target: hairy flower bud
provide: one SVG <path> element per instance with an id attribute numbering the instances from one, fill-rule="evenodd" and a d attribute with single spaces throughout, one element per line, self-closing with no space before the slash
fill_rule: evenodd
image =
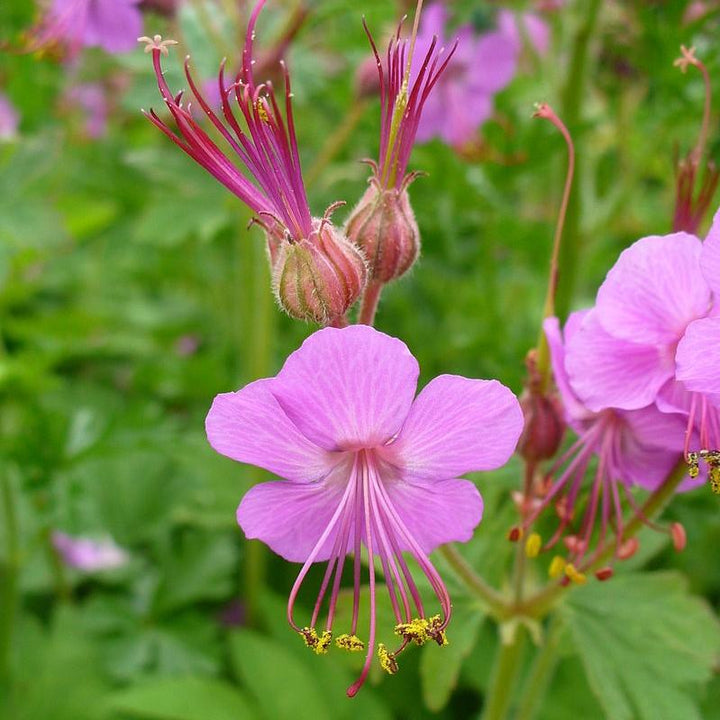
<path id="1" fill-rule="evenodd" d="M 393 188 L 383 189 L 373 177 L 365 193 L 347 221 L 345 230 L 349 239 L 362 249 L 368 261 L 370 278 L 381 283 L 386 283 L 404 274 L 413 264 L 418 256 L 420 245 L 419 230 L 409 200 L 405 182 L 399 189 Z"/>
<path id="2" fill-rule="evenodd" d="M 362 253 L 340 232 L 327 220 L 313 219 L 313 230 L 308 237 L 296 242 L 285 241 L 278 247 L 273 267 L 273 288 L 279 304 L 291 317 L 324 325 L 344 315 L 362 293 L 367 279 L 367 267 Z"/>

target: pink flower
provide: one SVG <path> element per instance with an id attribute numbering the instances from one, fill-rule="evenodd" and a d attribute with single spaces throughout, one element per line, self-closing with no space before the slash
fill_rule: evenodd
<path id="1" fill-rule="evenodd" d="M 129 557 L 127 552 L 115 544 L 112 539 L 95 540 L 84 537 L 74 537 L 55 530 L 52 535 L 52 541 L 55 548 L 60 554 L 65 563 L 81 571 L 92 572 L 117 568 L 127 564 Z"/>
<path id="2" fill-rule="evenodd" d="M 720 285 L 716 272 L 719 266 L 720 216 L 716 216 L 705 245 L 696 237 L 684 232 L 643 238 L 624 251 L 599 289 L 593 322 L 584 324 L 577 341 L 568 346 L 567 369 L 575 389 L 586 405 L 595 412 L 609 406 L 632 411 L 655 402 L 662 411 L 686 414 L 685 453 L 693 474 L 697 475 L 697 455 L 708 462 L 713 486 L 720 490 L 720 413 L 717 394 L 720 389 L 712 351 L 717 337 L 717 295 Z"/>
<path id="3" fill-rule="evenodd" d="M 546 483 L 538 500 L 524 519 L 523 530 L 527 531 L 547 506 L 554 505 L 559 521 L 553 536 L 544 545 L 536 533 L 527 546 L 531 554 L 554 547 L 562 537 L 568 552 L 567 562 L 558 558 L 550 572 L 565 572 L 568 579 L 584 583 L 583 569 L 603 553 L 610 542 L 614 543 L 614 557 L 624 559 L 638 546 L 635 540 L 628 544 L 624 536 L 624 506 L 628 506 L 644 521 L 629 488 L 637 485 L 652 491 L 663 481 L 682 457 L 684 421 L 680 415 L 663 413 L 653 405 L 630 411 L 607 407 L 594 411 L 587 407 L 578 396 L 573 378 L 568 372 L 569 349 L 582 339 L 583 328 L 594 325 L 597 321 L 593 310 L 572 314 L 566 323 L 564 340 L 556 317 L 545 320 L 545 329 L 550 348 L 553 371 L 568 423 L 579 437 L 546 473 Z M 591 472 L 591 462 L 595 456 L 597 461 L 592 477 L 588 500 L 580 518 L 575 517 L 583 506 L 580 500 L 586 476 Z M 604 580 L 611 575 L 611 568 L 603 568 L 598 576 Z M 582 368 L 576 366 L 575 380 L 582 376 Z M 592 362 L 587 367 L 592 373 Z"/>
<path id="4" fill-rule="evenodd" d="M 0 141 L 5 140 L 10 140 L 14 139 L 17 133 L 17 129 L 19 124 L 19 116 L 16 110 L 6 95 L 0 92 Z"/>
<path id="5" fill-rule="evenodd" d="M 36 29 L 32 33 L 31 50 L 57 46 L 66 49 L 71 56 L 76 55 L 82 47 L 98 46 L 111 53 L 130 51 L 134 47 L 138 36 L 142 33 L 142 15 L 137 6 L 140 0 L 53 0 L 52 4 Z"/>
<path id="6" fill-rule="evenodd" d="M 337 601 L 347 554 L 352 554 L 354 593 L 352 624 L 334 642 L 343 650 L 368 650 L 361 676 L 347 691 L 354 696 L 366 678 L 375 649 L 377 578 L 375 559 L 379 559 L 395 617 L 400 646 L 394 651 L 378 645 L 380 663 L 389 673 L 397 670 L 396 655 L 412 641 L 420 644 L 431 638 L 443 645 L 451 608 L 448 590 L 427 555 L 441 543 L 469 540 L 482 515 L 482 500 L 473 482 L 456 478 L 466 472 L 496 468 L 507 461 L 521 433 L 522 415 L 516 397 L 500 383 L 446 375 L 434 379 L 414 398 L 420 368 L 404 343 L 366 326 L 358 325 L 342 329 L 328 328 L 314 333 L 289 357 L 276 377 L 256 381 L 235 392 L 217 396 L 206 420 L 207 436 L 214 449 L 236 460 L 265 468 L 284 480 L 259 484 L 246 493 L 236 515 L 247 537 L 261 539 L 283 558 L 304 564 L 289 596 L 288 617 L 291 625 L 318 654 L 330 647 Z M 299 626 L 294 619 L 294 602 L 312 564 L 323 561 L 329 562 L 308 626 Z M 358 637 L 362 545 L 366 547 L 370 592 L 370 618 L 366 644 Z M 428 580 L 441 610 L 437 616 L 428 613 L 402 552 L 410 553 Z M 316 630 L 324 605 L 328 611 L 322 629 Z"/>

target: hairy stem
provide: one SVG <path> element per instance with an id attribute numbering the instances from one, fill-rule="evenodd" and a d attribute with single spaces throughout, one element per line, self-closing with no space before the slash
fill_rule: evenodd
<path id="1" fill-rule="evenodd" d="M 358 324 L 373 325 L 383 285 L 382 283 L 376 281 L 370 280 L 367 285 L 364 292 L 358 317 Z"/>
<path id="2" fill-rule="evenodd" d="M 493 665 L 493 673 L 480 720 L 504 720 L 508 717 L 514 692 L 522 665 L 522 657 L 525 641 L 525 632 L 523 628 L 518 626 L 513 629 L 511 638 L 503 638 L 501 633 L 500 644 Z"/>

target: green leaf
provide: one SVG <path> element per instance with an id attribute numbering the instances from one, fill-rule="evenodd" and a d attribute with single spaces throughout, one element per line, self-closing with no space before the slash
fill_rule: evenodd
<path id="1" fill-rule="evenodd" d="M 427 707 L 434 712 L 442 710 L 448 702 L 453 691 L 457 685 L 462 663 L 469 655 L 477 638 L 484 616 L 483 611 L 475 606 L 454 606 L 452 620 L 448 629 L 449 645 L 440 649 L 433 643 L 429 643 L 423 648 L 420 663 L 420 672 L 423 699 Z"/>
<path id="2" fill-rule="evenodd" d="M 246 696 L 228 683 L 213 679 L 190 676 L 157 679 L 113 694 L 110 705 L 113 710 L 135 718 L 151 720 L 252 720 L 258 716 Z"/>
<path id="3" fill-rule="evenodd" d="M 716 618 L 702 601 L 688 594 L 685 579 L 674 573 L 620 575 L 607 584 L 592 583 L 569 594 L 561 611 L 593 691 L 611 720 L 688 720 L 701 717 L 692 692 L 693 686 L 707 681 L 711 675 L 714 662 L 720 647 L 720 629 Z"/>
<path id="4" fill-rule="evenodd" d="M 335 716 L 331 710 L 329 697 L 308 665 L 303 664 L 293 654 L 276 642 L 250 630 L 240 630 L 233 634 L 231 641 L 232 659 L 238 674 L 262 706 L 266 717 L 276 720 L 329 720 Z M 315 657 L 309 653 L 309 659 L 325 662 L 333 662 L 330 655 Z M 345 700 L 341 695 L 337 700 Z"/>

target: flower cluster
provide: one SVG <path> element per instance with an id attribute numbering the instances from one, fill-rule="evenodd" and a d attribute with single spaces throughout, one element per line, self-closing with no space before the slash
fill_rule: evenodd
<path id="1" fill-rule="evenodd" d="M 720 493 L 720 371 L 710 349 L 720 340 L 718 301 L 720 290 L 720 218 L 717 214 L 705 242 L 685 232 L 642 238 L 622 253 L 599 290 L 594 308 L 570 316 L 562 335 L 556 318 L 545 321 L 554 373 L 569 425 L 578 433 L 578 440 L 552 465 L 526 514 L 522 528 L 514 531 L 515 539 L 530 528 L 544 507 L 553 504 L 559 519 L 557 530 L 545 544 L 535 532 L 526 539 L 529 555 L 554 546 L 562 536 L 568 551 L 568 559 L 552 562 L 551 574 L 565 572 L 568 578 L 583 581 L 581 566 L 590 567 L 609 554 L 620 560 L 634 553 L 638 540 L 624 538 L 623 506 L 629 506 L 639 521 L 648 523 L 629 489 L 636 486 L 655 491 L 674 469 L 688 475 L 679 489 L 689 489 L 709 477 L 712 490 Z M 580 489 L 594 456 L 596 461 L 591 491 L 578 526 Z M 685 546 L 685 531 L 677 523 L 667 528 L 678 550 Z M 611 574 L 610 567 L 602 567 L 597 573 L 603 580 Z M 614 544 L 609 551 L 609 536 L 614 535 Z"/>

